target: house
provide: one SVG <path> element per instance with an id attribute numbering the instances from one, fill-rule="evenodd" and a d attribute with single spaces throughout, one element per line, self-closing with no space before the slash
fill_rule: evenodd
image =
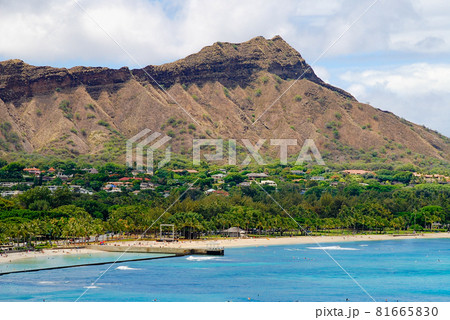
<path id="1" fill-rule="evenodd" d="M 94 193 L 85 189 L 80 186 L 76 185 L 73 185 L 69 187 L 71 191 L 76 193 L 92 195 Z"/>
<path id="2" fill-rule="evenodd" d="M 376 175 L 375 172 L 371 171 L 361 170 L 344 170 L 341 172 L 345 174 L 356 175 L 364 175 L 369 174 Z"/>
<path id="3" fill-rule="evenodd" d="M 67 181 L 68 179 L 73 177 L 73 175 L 67 176 L 69 175 L 65 175 L 61 173 L 58 173 L 57 176 L 57 178 L 59 178 L 64 181 Z"/>
<path id="4" fill-rule="evenodd" d="M 213 175 L 210 177 L 214 179 L 214 183 L 224 183 L 224 180 L 223 179 L 226 175 L 222 173 L 217 174 Z"/>
<path id="5" fill-rule="evenodd" d="M 155 190 L 156 186 L 153 183 L 149 182 L 142 182 L 140 185 L 140 190 Z"/>
<path id="6" fill-rule="evenodd" d="M 4 191 L 0 193 L 1 197 L 16 196 L 23 193 L 23 191 L 19 191 L 18 190 L 14 191 Z"/>
<path id="7" fill-rule="evenodd" d="M 0 182 L 0 187 L 10 188 L 17 185 L 19 184 L 16 182 Z"/>
<path id="8" fill-rule="evenodd" d="M 34 168 L 26 168 L 22 170 L 29 174 L 35 175 L 39 175 L 41 172 L 38 168 L 32 167 Z"/>
<path id="9" fill-rule="evenodd" d="M 250 182 L 245 181 L 240 183 L 236 186 L 243 187 L 249 187 L 251 186 L 251 182 Z"/>
<path id="10" fill-rule="evenodd" d="M 243 237 L 246 235 L 246 231 L 237 227 L 232 227 L 228 229 L 222 231 L 222 235 L 223 234 L 230 237 Z"/>
<path id="11" fill-rule="evenodd" d="M 52 166 L 48 171 L 49 174 L 54 174 L 56 171 Z"/>
<path id="12" fill-rule="evenodd" d="M 58 189 L 62 187 L 58 186 L 46 186 L 47 188 L 48 189 L 52 192 L 54 192 Z"/>
<path id="13" fill-rule="evenodd" d="M 122 177 L 124 178 L 120 178 L 119 181 L 121 182 L 138 181 L 150 181 L 150 179 L 149 178 L 133 177 Z"/>
<path id="14" fill-rule="evenodd" d="M 300 170 L 291 170 L 290 173 L 294 175 L 303 175 L 306 173 Z"/>
<path id="15" fill-rule="evenodd" d="M 83 171 L 85 171 L 90 174 L 97 174 L 99 173 L 97 169 L 93 168 L 89 168 L 91 169 L 83 169 Z"/>
<path id="16" fill-rule="evenodd" d="M 326 179 L 322 176 L 314 176 L 310 178 L 310 180 L 317 181 L 323 181 Z"/>
<path id="17" fill-rule="evenodd" d="M 209 189 L 206 192 L 205 190 L 205 194 L 210 195 L 210 194 L 214 194 L 226 196 L 229 196 L 229 193 L 225 191 L 221 190 Z"/>
<path id="18" fill-rule="evenodd" d="M 265 178 L 269 176 L 265 173 L 248 173 L 247 176 L 250 180 L 254 180 L 258 178 Z"/>
<path id="19" fill-rule="evenodd" d="M 275 187 L 276 189 L 277 185 L 276 182 L 275 182 L 271 180 L 263 180 L 259 183 L 262 185 L 266 185 L 268 186 Z"/>

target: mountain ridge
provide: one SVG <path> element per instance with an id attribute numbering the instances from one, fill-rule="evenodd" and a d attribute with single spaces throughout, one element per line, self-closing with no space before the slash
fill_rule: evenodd
<path id="1" fill-rule="evenodd" d="M 199 85 L 212 81 L 219 81 L 225 86 L 233 87 L 237 85 L 244 87 L 254 80 L 254 75 L 261 71 L 267 71 L 284 79 L 296 79 L 301 77 L 328 88 L 350 98 L 354 99 L 351 95 L 343 90 L 325 83 L 319 78 L 296 50 L 289 45 L 279 36 L 267 40 L 262 37 L 256 37 L 246 42 L 239 44 L 224 42 L 217 42 L 211 46 L 207 46 L 199 52 L 173 62 L 157 66 L 150 65 L 140 69 L 131 69 L 124 67 L 117 69 L 112 69 L 104 67 L 87 67 L 77 66 L 69 69 L 44 66 L 32 66 L 19 59 L 8 60 L 0 62 L 0 97 L 5 103 L 36 94 L 45 94 L 53 90 L 84 85 L 93 89 L 97 86 L 115 85 L 126 82 L 133 78 L 142 83 L 158 84 L 169 87 L 177 83 L 187 83 L 194 82 Z"/>
<path id="2" fill-rule="evenodd" d="M 164 133 L 172 137 L 174 151 L 187 154 L 192 146 L 192 138 L 251 139 L 254 143 L 259 139 L 313 139 L 328 161 L 406 161 L 416 163 L 425 162 L 423 156 L 449 162 L 450 143 L 448 138 L 430 130 L 358 101 L 345 91 L 323 82 L 297 51 L 278 36 L 271 39 L 257 37 L 239 44 L 218 42 L 180 60 L 158 66 L 148 66 L 142 69 L 89 67 L 57 68 L 31 66 L 20 60 L 9 60 L 0 63 L 0 149 L 7 153 L 16 150 L 49 154 L 76 156 L 83 155 L 100 159 L 124 158 L 124 140 L 145 128 Z M 261 150 L 275 157 L 276 151 L 264 146 Z M 301 143 L 291 151 L 299 151 Z"/>

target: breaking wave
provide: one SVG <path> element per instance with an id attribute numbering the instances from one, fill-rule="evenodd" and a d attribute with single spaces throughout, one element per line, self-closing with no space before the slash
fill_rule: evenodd
<path id="1" fill-rule="evenodd" d="M 308 249 L 319 250 L 343 250 L 352 251 L 359 250 L 361 249 L 345 247 L 335 246 L 330 246 L 326 247 L 322 246 L 323 247 L 308 247 Z"/>
<path id="2" fill-rule="evenodd" d="M 207 256 L 190 256 L 186 258 L 186 260 L 193 261 L 205 261 L 217 259 L 217 257 Z"/>
<path id="3" fill-rule="evenodd" d="M 117 270 L 141 270 L 137 268 L 132 268 L 127 266 L 120 266 L 115 269 Z"/>

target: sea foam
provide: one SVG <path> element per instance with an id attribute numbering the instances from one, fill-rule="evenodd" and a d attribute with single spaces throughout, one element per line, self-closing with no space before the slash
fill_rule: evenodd
<path id="1" fill-rule="evenodd" d="M 323 246 L 321 247 L 308 247 L 308 249 L 319 250 L 343 250 L 352 251 L 359 250 L 361 249 L 345 247 L 335 246 L 329 246 L 325 247 Z"/>
<path id="2" fill-rule="evenodd" d="M 128 267 L 129 266 L 120 266 L 115 269 L 117 270 L 140 270 L 140 269 Z"/>
<path id="3" fill-rule="evenodd" d="M 217 258 L 215 257 L 209 257 L 211 256 L 205 257 L 204 256 L 202 257 L 190 256 L 186 258 L 186 260 L 193 261 L 202 261 L 213 260 Z"/>

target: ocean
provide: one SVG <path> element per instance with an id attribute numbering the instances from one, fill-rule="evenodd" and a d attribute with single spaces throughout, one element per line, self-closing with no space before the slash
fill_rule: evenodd
<path id="1" fill-rule="evenodd" d="M 80 301 L 176 301 L 180 302 L 217 301 L 301 301 L 315 302 L 373 301 L 371 297 L 379 302 L 388 301 L 410 302 L 415 301 L 450 301 L 450 239 L 411 239 L 405 240 L 329 243 L 321 244 L 336 262 L 314 244 L 254 247 L 250 248 L 225 248 L 225 256 L 187 256 L 145 261 L 127 262 L 114 265 L 94 285 L 95 281 L 110 265 L 103 265 L 5 275 L 0 276 L 0 301 L 75 301 L 81 296 Z M 63 256 L 17 261 L 8 265 L 0 265 L 0 272 L 13 269 L 23 269 L 116 260 L 120 253 L 100 253 L 95 255 Z M 149 254 L 127 254 L 122 259 L 141 258 Z M 341 265 L 345 272 L 337 264 Z"/>

